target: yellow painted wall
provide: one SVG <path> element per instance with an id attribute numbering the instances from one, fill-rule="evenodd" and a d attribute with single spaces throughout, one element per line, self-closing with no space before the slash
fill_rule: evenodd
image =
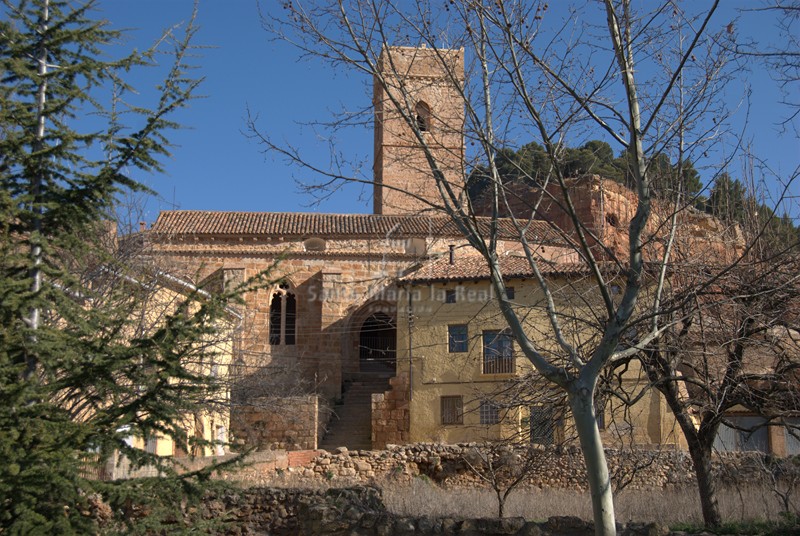
<path id="1" fill-rule="evenodd" d="M 483 331 L 502 330 L 508 326 L 500 312 L 489 281 L 476 281 L 406 285 L 404 291 L 411 296 L 411 314 L 398 304 L 397 339 L 397 374 L 411 372 L 410 442 L 437 441 L 451 443 L 506 438 L 529 432 L 528 405 L 539 403 L 526 400 L 521 408 L 509 409 L 499 425 L 480 425 L 479 402 L 503 390 L 507 380 L 530 373 L 537 386 L 544 381 L 514 342 L 514 374 L 483 374 Z M 680 435 L 660 395 L 651 390 L 626 411 L 620 404 L 609 404 L 605 409 L 607 428 L 602 432 L 608 446 L 634 443 L 638 445 L 674 444 Z M 535 281 L 516 279 L 505 284 L 514 287 L 516 308 L 529 336 L 539 349 L 559 355 L 544 307 L 543 295 Z M 581 318 L 588 318 L 590 309 L 597 300 L 591 296 L 591 285 L 557 280 L 551 287 L 560 311 Z M 441 396 L 463 396 L 463 424 L 441 424 Z M 451 354 L 448 345 L 448 325 L 468 325 L 468 352 Z M 581 321 L 564 325 L 574 344 L 583 343 L 586 349 L 593 347 L 589 334 L 594 332 Z M 633 365 L 623 377 L 623 385 L 632 394 L 647 384 L 637 367 Z M 555 442 L 574 436 L 569 418 L 556 430 Z M 456 303 L 444 303 L 447 290 L 456 291 Z"/>
<path id="2" fill-rule="evenodd" d="M 224 441 L 229 441 L 230 425 L 230 369 L 233 362 L 233 341 L 236 318 L 220 319 L 216 335 L 201 344 L 203 348 L 202 353 L 204 360 L 191 363 L 191 369 L 204 375 L 217 378 L 219 382 L 219 389 L 207 397 L 214 402 L 205 408 L 201 408 L 197 414 L 185 415 L 178 424 L 190 437 L 201 437 L 207 441 L 214 441 L 218 439 L 219 427 L 224 427 Z M 188 299 L 183 293 L 164 286 L 158 286 L 131 314 L 137 330 L 157 329 L 169 314 Z M 153 451 L 160 456 L 180 456 L 190 454 L 202 456 L 220 455 L 227 451 L 227 447 L 208 447 L 187 453 L 175 445 L 171 437 L 157 436 L 152 442 L 140 437 L 130 439 L 134 447 Z"/>

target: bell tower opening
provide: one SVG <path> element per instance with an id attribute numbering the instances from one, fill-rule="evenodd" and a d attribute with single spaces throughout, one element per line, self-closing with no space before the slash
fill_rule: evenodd
<path id="1" fill-rule="evenodd" d="M 420 132 L 428 132 L 430 128 L 431 113 L 430 108 L 424 101 L 419 101 L 415 107 L 415 118 L 417 126 Z"/>

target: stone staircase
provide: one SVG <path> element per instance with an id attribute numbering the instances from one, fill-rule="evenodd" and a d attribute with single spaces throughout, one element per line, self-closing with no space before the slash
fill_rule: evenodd
<path id="1" fill-rule="evenodd" d="M 362 374 L 347 385 L 342 398 L 342 403 L 334 406 L 332 415 L 328 425 L 328 431 L 319 444 L 319 448 L 331 451 L 343 446 L 350 450 L 371 450 L 371 402 L 372 394 L 386 392 L 389 388 L 389 377 L 384 374 Z"/>

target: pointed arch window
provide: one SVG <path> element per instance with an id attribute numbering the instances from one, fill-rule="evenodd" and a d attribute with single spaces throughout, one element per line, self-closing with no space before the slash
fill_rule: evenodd
<path id="1" fill-rule="evenodd" d="M 283 283 L 273 293 L 270 305 L 269 343 L 273 345 L 294 345 L 296 341 L 296 326 L 297 304 L 295 295 L 290 289 L 289 284 Z"/>
<path id="2" fill-rule="evenodd" d="M 431 123 L 431 111 L 429 105 L 423 101 L 418 101 L 415 107 L 415 115 L 418 128 L 422 132 L 426 132 L 430 131 Z"/>

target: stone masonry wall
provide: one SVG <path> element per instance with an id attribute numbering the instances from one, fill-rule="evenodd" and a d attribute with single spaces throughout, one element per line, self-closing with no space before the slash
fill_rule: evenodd
<path id="1" fill-rule="evenodd" d="M 372 446 L 377 449 L 383 448 L 388 444 L 400 444 L 409 442 L 410 414 L 408 380 L 408 374 L 401 374 L 389 380 L 391 389 L 384 393 L 372 395 Z"/>
<path id="2" fill-rule="evenodd" d="M 249 446 L 254 446 L 261 450 L 269 449 L 310 450 L 316 449 L 321 429 L 327 420 L 323 405 L 322 410 L 318 396 L 310 396 L 279 400 L 263 398 L 254 400 L 249 404 L 239 407 L 236 412 L 232 412 L 231 426 L 234 437 Z"/>
<path id="3" fill-rule="evenodd" d="M 407 535 L 411 536 L 444 535 L 476 536 L 487 535 L 589 536 L 594 534 L 593 524 L 574 517 L 552 517 L 544 522 L 532 522 L 519 517 L 499 519 L 443 518 L 424 518 L 400 516 L 388 512 L 384 506 L 380 490 L 369 486 L 347 487 L 324 490 L 267 488 L 254 488 L 238 491 L 231 490 L 221 495 L 207 497 L 199 513 L 201 517 L 223 523 L 216 532 L 220 534 L 251 535 L 259 534 L 288 535 L 304 534 L 331 535 L 355 534 L 364 536 Z M 672 535 L 666 527 L 655 524 L 631 523 L 625 526 L 618 526 L 618 533 L 623 536 Z"/>
<path id="4" fill-rule="evenodd" d="M 237 481 L 242 486 L 206 496 L 201 508 L 184 512 L 223 523 L 214 533 L 242 535 L 269 534 L 359 534 L 364 536 L 398 534 L 421 536 L 434 535 L 479 535 L 490 534 L 556 536 L 594 535 L 592 523 L 573 517 L 552 517 L 544 522 L 530 522 L 521 518 L 481 519 L 451 517 L 421 518 L 394 515 L 385 509 L 380 490 L 370 484 L 385 476 L 397 481 L 424 475 L 445 485 L 463 487 L 481 485 L 466 467 L 463 460 L 472 458 L 478 445 L 452 445 L 420 444 L 400 447 L 396 445 L 384 451 L 349 451 L 341 447 L 335 454 L 322 451 L 252 453 L 248 459 L 250 463 L 237 473 L 225 473 L 220 477 Z M 684 451 L 622 451 L 606 450 L 606 454 L 616 486 L 626 483 L 633 489 L 693 486 L 690 460 Z M 525 483 L 530 486 L 584 490 L 583 460 L 578 449 L 537 449 L 543 468 Z M 754 483 L 767 478 L 759 464 L 765 457 L 756 453 L 718 455 L 713 462 L 721 483 L 748 481 Z M 309 488 L 268 488 L 258 482 L 258 476 L 275 472 L 289 473 L 308 478 Z M 618 534 L 625 536 L 666 536 L 672 533 L 663 525 L 631 523 L 625 526 L 618 525 Z M 794 480 L 798 469 L 791 457 L 772 461 L 796 472 L 785 474 Z M 319 479 L 335 487 L 320 490 Z M 209 461 L 201 458 L 197 464 Z"/>
<path id="5" fill-rule="evenodd" d="M 404 446 L 390 445 L 383 451 L 350 451 L 342 447 L 333 453 L 323 452 L 304 467 L 288 467 L 287 471 L 300 479 L 319 480 L 334 483 L 369 483 L 388 478 L 402 481 L 422 475 L 441 485 L 449 487 L 480 486 L 484 484 L 469 468 L 465 460 L 475 464 L 475 448 L 482 448 L 477 444 L 448 445 L 440 444 L 413 444 Z M 678 450 L 627 450 L 605 449 L 613 484 L 616 488 L 639 489 L 677 488 L 695 485 L 691 460 L 687 452 Z M 537 458 L 524 485 L 544 489 L 567 489 L 587 491 L 587 480 L 583 458 L 578 447 L 556 448 L 533 448 L 530 453 Z M 764 456 L 757 453 L 726 453 L 715 456 L 713 463 L 720 482 L 726 483 L 746 481 L 757 482 L 765 476 L 761 461 Z M 250 484 L 259 484 L 264 481 L 251 473 Z"/>

